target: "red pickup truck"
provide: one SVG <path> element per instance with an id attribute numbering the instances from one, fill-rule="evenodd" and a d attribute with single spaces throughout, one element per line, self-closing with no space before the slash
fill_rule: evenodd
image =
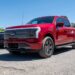
<path id="1" fill-rule="evenodd" d="M 13 54 L 21 52 L 38 52 L 40 56 L 45 58 L 50 57 L 53 53 L 55 48 L 59 47 L 60 46 L 67 45 L 71 45 L 74 49 L 75 47 L 75 28 L 72 27 L 67 17 L 65 16 L 44 16 L 46 17 L 42 17 L 36 18 L 27 23 L 28 24 L 18 26 L 14 26 L 6 28 L 5 33 L 5 38 L 4 45 L 7 50 L 11 53 Z"/>

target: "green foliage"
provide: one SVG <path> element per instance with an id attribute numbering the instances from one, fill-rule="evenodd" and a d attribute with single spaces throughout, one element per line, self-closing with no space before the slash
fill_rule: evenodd
<path id="1" fill-rule="evenodd" d="M 0 32 L 4 32 L 4 29 L 2 28 L 0 28 Z"/>
<path id="2" fill-rule="evenodd" d="M 75 23 L 71 23 L 72 26 L 75 27 Z"/>

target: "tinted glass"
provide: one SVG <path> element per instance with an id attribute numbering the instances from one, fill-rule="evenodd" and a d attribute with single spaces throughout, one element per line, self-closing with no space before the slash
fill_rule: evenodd
<path id="1" fill-rule="evenodd" d="M 69 27 L 70 27 L 70 22 L 66 19 L 64 19 L 64 26 Z"/>
<path id="2" fill-rule="evenodd" d="M 57 23 L 63 23 L 61 22 L 65 23 L 64 22 L 63 18 L 58 18 L 56 22 Z"/>
<path id="3" fill-rule="evenodd" d="M 54 18 L 55 17 L 44 17 L 42 18 L 37 18 L 29 22 L 28 24 L 35 24 L 48 23 L 52 23 Z"/>
<path id="4" fill-rule="evenodd" d="M 64 26 L 69 27 L 70 27 L 70 21 L 69 23 L 68 19 L 64 18 L 58 18 L 56 22 L 57 23 L 63 22 L 64 24 Z"/>

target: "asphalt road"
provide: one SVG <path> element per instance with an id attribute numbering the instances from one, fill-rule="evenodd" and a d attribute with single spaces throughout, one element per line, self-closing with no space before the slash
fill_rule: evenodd
<path id="1" fill-rule="evenodd" d="M 70 47 L 64 47 L 66 48 L 57 49 L 54 53 L 54 55 L 50 58 L 44 59 L 40 58 L 37 54 L 29 54 L 13 55 L 9 54 L 9 52 L 4 49 L 0 49 L 0 75 L 75 75 L 75 49 L 73 49 Z"/>

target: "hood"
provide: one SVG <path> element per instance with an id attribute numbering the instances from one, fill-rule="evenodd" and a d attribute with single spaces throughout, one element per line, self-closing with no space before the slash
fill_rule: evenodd
<path id="1" fill-rule="evenodd" d="M 42 27 L 40 28 L 45 27 L 52 26 L 52 24 L 48 23 L 50 24 L 46 23 L 48 24 L 31 24 L 21 25 L 8 27 L 5 29 L 18 29 L 22 28 L 35 27 Z"/>
<path id="2" fill-rule="evenodd" d="M 13 29 L 24 28 L 33 27 L 37 27 L 37 25 L 30 24 L 32 25 L 28 24 L 26 25 L 20 25 L 8 27 L 5 29 Z"/>

